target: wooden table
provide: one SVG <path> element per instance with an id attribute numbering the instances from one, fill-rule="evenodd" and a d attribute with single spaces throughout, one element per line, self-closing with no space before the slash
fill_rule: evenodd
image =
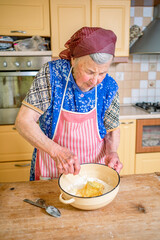
<path id="1" fill-rule="evenodd" d="M 79 210 L 69 205 L 62 204 L 59 200 L 60 191 L 56 180 L 30 182 L 12 183 L 8 183 L 0 184 L 0 240 L 26 240 L 56 240 L 61 239 L 84 240 L 104 240 L 102 239 L 108 240 L 112 239 L 121 240 L 160 240 L 160 179 L 159 174 L 152 173 L 154 174 L 133 175 L 121 177 L 120 189 L 118 194 L 114 200 L 108 205 L 100 209 L 92 211 L 87 211 Z M 48 204 L 53 205 L 60 209 L 62 216 L 59 218 L 52 217 L 46 214 L 44 209 L 37 208 L 27 203 L 23 202 L 24 197 L 34 200 L 42 197 Z"/>

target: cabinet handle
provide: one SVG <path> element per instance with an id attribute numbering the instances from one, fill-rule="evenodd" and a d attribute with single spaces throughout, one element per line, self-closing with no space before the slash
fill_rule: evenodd
<path id="1" fill-rule="evenodd" d="M 125 123 L 126 125 L 129 124 L 133 124 L 135 122 L 123 122 L 119 123 L 124 125 Z"/>
<path id="2" fill-rule="evenodd" d="M 25 167 L 30 166 L 29 162 L 28 164 L 14 164 L 15 167 Z"/>
<path id="3" fill-rule="evenodd" d="M 16 130 L 16 127 L 13 127 L 12 130 Z"/>
<path id="4" fill-rule="evenodd" d="M 25 34 L 26 32 L 27 31 L 16 30 L 12 30 L 9 32 L 14 33 L 21 33 Z"/>

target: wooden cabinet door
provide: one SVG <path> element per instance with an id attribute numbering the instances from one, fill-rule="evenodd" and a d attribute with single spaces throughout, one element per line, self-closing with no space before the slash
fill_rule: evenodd
<path id="1" fill-rule="evenodd" d="M 52 55 L 53 57 L 57 57 L 61 51 L 65 49 L 64 45 L 65 43 L 73 34 L 75 32 L 79 29 L 84 26 L 90 26 L 90 0 L 59 0 L 50 0 L 51 22 L 51 41 Z"/>
<path id="2" fill-rule="evenodd" d="M 156 153 L 142 153 L 136 154 L 136 164 L 135 173 L 138 174 L 147 173 L 160 172 L 160 151 L 158 154 L 158 152 Z"/>
<path id="3" fill-rule="evenodd" d="M 92 26 L 95 26 L 100 27 L 114 31 L 117 36 L 117 39 L 115 56 L 123 57 L 124 56 L 129 56 L 129 37 L 130 17 L 130 0 L 92 0 Z"/>
<path id="4" fill-rule="evenodd" d="M 118 150 L 118 152 L 120 160 L 123 164 L 123 168 L 121 172 L 122 176 L 124 174 L 134 174 L 135 162 L 135 151 L 136 133 L 136 120 L 122 120 L 124 121 L 119 121 L 121 122 L 120 129 L 120 144 Z"/>
<path id="5" fill-rule="evenodd" d="M 25 181 L 29 181 L 30 171 L 31 161 L 20 161 L 18 162 L 12 162 L 0 163 L 0 182 L 14 182 Z"/>
<path id="6" fill-rule="evenodd" d="M 16 129 L 14 125 L 8 125 L 4 126 L 0 126 L 0 162 L 13 161 L 31 160 L 32 158 L 33 146 L 30 145 L 24 138 L 20 136 Z"/>
<path id="7" fill-rule="evenodd" d="M 156 152 L 160 152 L 160 140 L 159 142 L 160 136 L 160 118 L 156 118 L 158 119 L 138 119 L 136 125 L 136 133 L 137 137 L 136 148 L 136 153 L 147 153 Z"/>
<path id="8" fill-rule="evenodd" d="M 50 36 L 49 9 L 49 0 L 1 0 L 0 3 L 0 35 L 17 36 L 31 36 L 35 35 L 44 36 Z M 12 32 L 12 31 L 16 31 L 17 32 Z"/>

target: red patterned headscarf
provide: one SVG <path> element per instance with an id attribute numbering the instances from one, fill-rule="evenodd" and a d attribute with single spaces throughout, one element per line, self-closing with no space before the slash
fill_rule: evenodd
<path id="1" fill-rule="evenodd" d="M 64 50 L 59 54 L 60 58 L 70 60 L 72 56 L 73 57 L 76 58 L 95 53 L 106 53 L 110 54 L 114 56 L 115 48 L 115 46 L 117 38 L 115 34 L 110 30 L 108 30 L 98 27 L 83 27 L 72 35 L 72 36 L 65 44 L 66 49 Z"/>

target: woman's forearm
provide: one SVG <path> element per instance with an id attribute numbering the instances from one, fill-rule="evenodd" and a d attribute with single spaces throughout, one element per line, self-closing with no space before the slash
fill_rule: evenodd
<path id="1" fill-rule="evenodd" d="M 15 125 L 17 130 L 19 133 L 21 135 L 33 146 L 42 150 L 46 152 L 50 155 L 54 154 L 52 153 L 54 152 L 50 150 L 53 149 L 53 145 L 55 144 L 58 145 L 55 143 L 44 134 L 37 123 L 37 121 L 40 115 L 37 113 L 35 113 L 31 118 L 30 111 L 34 111 L 33 110 L 27 109 L 24 107 L 22 107 L 16 119 Z M 28 113 L 30 116 L 30 117 L 28 117 Z"/>
<path id="2" fill-rule="evenodd" d="M 115 130 L 108 133 L 107 134 L 105 138 L 106 154 L 106 162 L 107 166 L 108 166 L 114 169 L 115 169 L 119 174 L 123 166 L 124 165 L 120 162 L 119 157 L 117 152 L 120 140 L 120 130 L 119 128 Z"/>
<path id="3" fill-rule="evenodd" d="M 106 154 L 108 154 L 112 152 L 117 152 L 119 146 L 120 140 L 120 129 L 118 128 L 115 130 L 107 133 L 107 134 L 105 138 L 106 152 Z"/>

